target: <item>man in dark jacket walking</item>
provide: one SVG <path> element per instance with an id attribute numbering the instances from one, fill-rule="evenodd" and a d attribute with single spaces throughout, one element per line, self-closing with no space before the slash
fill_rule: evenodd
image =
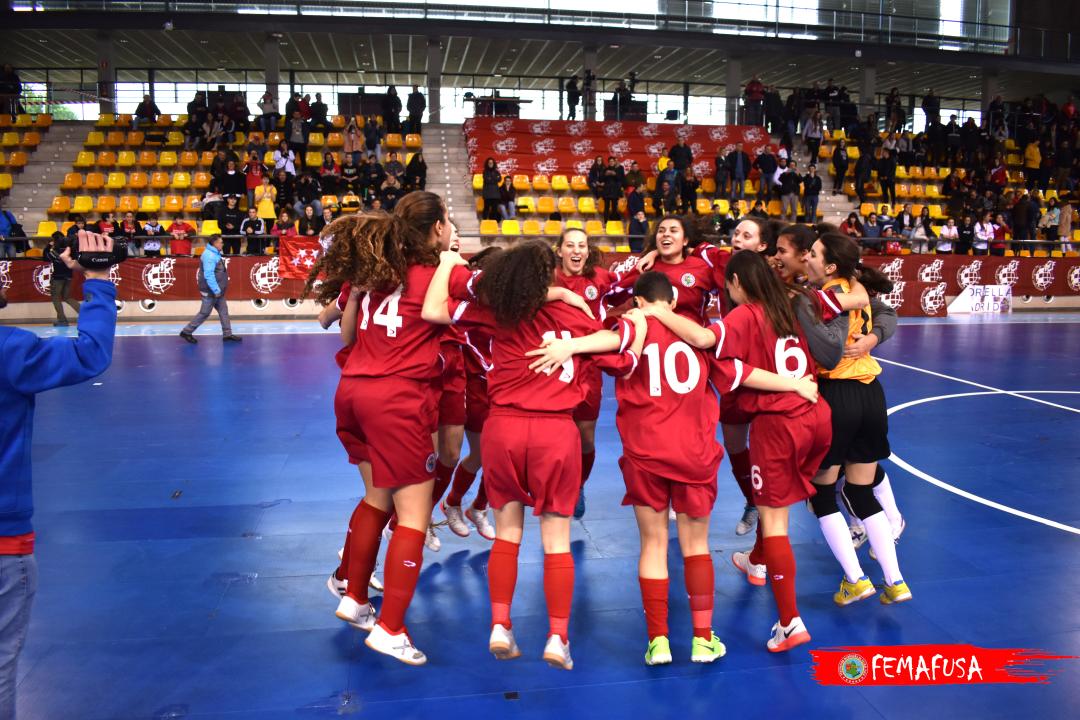
<path id="1" fill-rule="evenodd" d="M 414 85 L 412 90 L 407 99 L 406 108 L 408 112 L 408 127 L 405 131 L 409 133 L 421 134 L 421 127 L 422 117 L 426 109 L 426 100 L 423 94 L 419 90 L 417 85 Z"/>
<path id="2" fill-rule="evenodd" d="M 581 99 L 581 94 L 578 82 L 580 77 L 576 74 L 566 81 L 565 88 L 567 99 L 568 111 L 567 120 L 576 120 L 577 108 Z"/>
<path id="3" fill-rule="evenodd" d="M 208 318 L 212 311 L 217 310 L 223 333 L 223 342 L 238 342 L 242 339 L 232 333 L 225 294 L 228 286 L 227 268 L 222 253 L 223 240 L 220 234 L 211 236 L 200 258 L 201 270 L 198 280 L 198 286 L 202 300 L 200 311 L 179 334 L 187 343 L 196 344 L 197 340 L 193 336 L 193 332 Z"/>
<path id="4" fill-rule="evenodd" d="M 71 245 L 66 237 L 60 232 L 54 232 L 50 242 L 46 247 L 44 252 L 45 258 L 52 263 L 50 286 L 51 300 L 57 316 L 54 326 L 66 328 L 69 324 L 64 311 L 63 304 L 67 303 L 78 315 L 80 308 L 79 302 L 73 298 L 71 293 L 72 271 L 64 261 L 63 254 Z"/>

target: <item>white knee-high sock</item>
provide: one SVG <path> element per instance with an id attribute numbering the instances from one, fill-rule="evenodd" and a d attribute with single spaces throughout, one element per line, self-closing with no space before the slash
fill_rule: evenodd
<path id="1" fill-rule="evenodd" d="M 869 541 L 884 575 L 885 581 L 891 585 L 901 579 L 892 527 L 885 512 L 879 512 L 862 520 L 866 529 Z"/>
<path id="2" fill-rule="evenodd" d="M 897 505 L 891 486 L 889 478 L 886 473 L 882 482 L 872 488 L 875 497 L 882 507 L 888 518 L 895 537 L 901 526 L 902 517 Z"/>
<path id="3" fill-rule="evenodd" d="M 849 582 L 855 583 L 864 575 L 853 544 L 848 526 L 841 513 L 837 512 L 818 518 L 824 536 L 835 557 L 841 565 Z"/>

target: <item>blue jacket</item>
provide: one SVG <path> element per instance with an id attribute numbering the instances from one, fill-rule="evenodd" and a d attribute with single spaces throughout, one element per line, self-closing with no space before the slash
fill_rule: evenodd
<path id="1" fill-rule="evenodd" d="M 227 275 L 221 251 L 208 244 L 200 257 L 202 274 L 199 286 L 200 292 L 209 292 L 215 295 L 222 295 L 227 284 Z"/>
<path id="2" fill-rule="evenodd" d="M 82 304 L 78 319 L 79 337 L 42 339 L 25 330 L 8 326 L 0 326 L 0 536 L 14 536 L 30 533 L 32 516 L 31 453 L 33 417 L 36 393 L 89 380 L 105 371 L 111 363 L 117 313 L 115 304 L 116 287 L 108 280 L 86 280 L 83 291 L 89 299 Z"/>

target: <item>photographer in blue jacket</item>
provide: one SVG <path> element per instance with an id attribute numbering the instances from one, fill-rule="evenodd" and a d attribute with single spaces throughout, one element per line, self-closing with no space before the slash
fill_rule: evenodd
<path id="1" fill-rule="evenodd" d="M 83 382 L 103 373 L 111 363 L 116 320 L 116 288 L 109 280 L 109 267 L 125 258 L 122 250 L 114 251 L 112 238 L 80 230 L 77 249 L 68 246 L 59 257 L 71 269 L 84 271 L 86 280 L 83 286 L 85 300 L 78 318 L 78 337 L 40 338 L 25 329 L 0 325 L 0 718 L 15 718 L 16 664 L 27 634 L 31 605 L 37 585 L 37 569 L 33 551 L 31 460 L 32 430 L 36 393 Z M 0 290 L 0 310 L 8 303 Z"/>

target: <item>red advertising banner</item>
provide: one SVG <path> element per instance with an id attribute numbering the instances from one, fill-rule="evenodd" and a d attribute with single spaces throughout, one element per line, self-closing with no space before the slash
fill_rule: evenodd
<path id="1" fill-rule="evenodd" d="M 869 256 L 862 258 L 865 264 L 875 266 L 897 283 L 923 282 L 945 285 L 944 295 L 956 296 L 968 285 L 1009 285 L 1014 295 L 1051 296 L 1080 296 L 1080 258 L 1011 258 L 991 256 L 908 255 L 899 257 Z"/>
<path id="2" fill-rule="evenodd" d="M 834 648 L 809 651 L 814 662 L 812 672 L 815 680 L 822 685 L 889 686 L 1010 683 L 1031 684 L 1047 684 L 1056 672 L 1045 665 L 1047 660 L 1076 659 L 1072 656 L 1050 654 L 1042 651 L 1010 648 L 995 649 L 955 644 L 948 645 L 875 646 Z"/>
<path id="3" fill-rule="evenodd" d="M 718 151 L 725 154 L 735 149 L 735 143 L 742 142 L 747 153 L 752 157 L 771 142 L 762 128 L 750 126 L 704 126 L 659 124 L 627 121 L 623 122 L 536 121 L 490 118 L 473 118 L 464 125 L 471 172 L 480 172 L 486 159 L 493 156 L 503 174 L 523 173 L 585 175 L 596 156 L 616 156 L 628 169 L 630 161 L 637 160 L 643 173 L 654 174 L 656 162 L 679 139 L 685 140 L 695 159 L 694 171 L 702 175 L 712 175 L 713 161 Z"/>

